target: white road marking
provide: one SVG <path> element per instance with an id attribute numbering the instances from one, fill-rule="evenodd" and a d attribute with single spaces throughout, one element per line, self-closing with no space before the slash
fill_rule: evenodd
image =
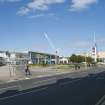
<path id="1" fill-rule="evenodd" d="M 101 80 L 105 79 L 104 77 L 100 77 L 96 78 L 97 80 Z"/>
<path id="2" fill-rule="evenodd" d="M 8 81 L 6 82 L 8 83 L 16 81 L 19 81 L 17 80 L 10 80 Z"/>
<path id="3" fill-rule="evenodd" d="M 18 87 L 21 87 L 19 85 L 15 85 L 15 86 L 8 87 L 0 89 L 0 91 L 6 90 Z"/>
<path id="4" fill-rule="evenodd" d="M 53 74 L 49 74 L 47 75 L 43 75 L 35 76 L 38 78 L 44 77 L 48 77 L 53 76 Z"/>
<path id="5" fill-rule="evenodd" d="M 58 79 L 54 78 L 52 79 L 47 79 L 40 81 L 32 83 L 35 85 L 38 84 L 45 82 L 56 80 Z"/>
<path id="6" fill-rule="evenodd" d="M 28 77 L 27 77 L 24 79 L 32 79 Z"/>
<path id="7" fill-rule="evenodd" d="M 99 102 L 94 105 L 101 105 L 102 103 L 105 99 L 105 95 L 98 101 Z"/>
<path id="8" fill-rule="evenodd" d="M 37 92 L 47 89 L 47 87 L 46 87 L 39 89 L 30 91 L 28 92 L 21 93 L 10 96 L 6 97 L 0 98 L 0 101 L 3 100 L 16 97 L 23 95 L 29 94 L 35 92 Z"/>
<path id="9" fill-rule="evenodd" d="M 74 80 L 66 82 L 60 84 L 61 86 L 66 85 L 71 83 L 76 82 L 82 79 L 76 79 L 78 80 Z"/>

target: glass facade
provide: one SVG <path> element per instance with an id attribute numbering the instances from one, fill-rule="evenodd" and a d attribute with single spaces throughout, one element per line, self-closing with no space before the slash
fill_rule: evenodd
<path id="1" fill-rule="evenodd" d="M 29 56 L 31 60 L 32 64 L 55 64 L 56 62 L 56 58 L 58 58 L 58 56 L 44 53 L 33 52 L 29 52 Z"/>

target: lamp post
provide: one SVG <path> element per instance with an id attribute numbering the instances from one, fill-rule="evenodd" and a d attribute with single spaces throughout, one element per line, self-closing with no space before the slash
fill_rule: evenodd
<path id="1" fill-rule="evenodd" d="M 9 53 L 7 53 L 8 58 L 9 70 L 9 76 L 12 77 L 11 66 L 11 62 L 10 58 L 11 54 Z"/>
<path id="2" fill-rule="evenodd" d="M 87 53 L 85 53 L 85 68 L 87 68 Z"/>
<path id="3" fill-rule="evenodd" d="M 58 60 L 57 56 L 58 52 L 56 50 L 56 66 L 58 64 Z"/>

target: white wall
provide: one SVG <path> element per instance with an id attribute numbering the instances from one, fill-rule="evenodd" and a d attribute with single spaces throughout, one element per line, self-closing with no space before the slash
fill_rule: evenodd
<path id="1" fill-rule="evenodd" d="M 5 54 L 7 53 L 0 53 L 0 57 L 7 58 L 9 57 Z"/>

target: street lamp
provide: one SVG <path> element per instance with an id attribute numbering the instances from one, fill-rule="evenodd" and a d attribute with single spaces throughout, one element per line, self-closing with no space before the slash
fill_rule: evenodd
<path id="1" fill-rule="evenodd" d="M 57 59 L 58 55 L 57 57 L 58 52 L 56 50 L 56 64 L 58 64 L 58 57 Z"/>
<path id="2" fill-rule="evenodd" d="M 87 53 L 83 53 L 85 54 L 85 68 L 87 68 Z"/>

